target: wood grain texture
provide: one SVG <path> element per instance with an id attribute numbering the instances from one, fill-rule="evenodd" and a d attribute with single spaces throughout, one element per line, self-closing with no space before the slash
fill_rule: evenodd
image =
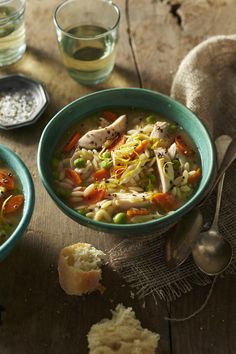
<path id="1" fill-rule="evenodd" d="M 215 1 L 199 0 L 145 0 L 129 0 L 131 31 L 134 39 L 138 61 L 144 87 L 157 90 L 163 93 L 169 94 L 172 81 L 175 73 L 181 61 L 191 48 L 210 36 L 220 34 L 231 34 L 236 32 L 235 11 L 235 0 L 219 0 Z"/>
<path id="2" fill-rule="evenodd" d="M 224 279 L 219 279 L 216 284 L 208 304 L 204 311 L 194 318 L 185 322 L 175 323 L 171 323 L 172 353 L 179 354 L 183 353 L 183 346 L 186 353 L 197 354 L 232 354 L 236 353 L 236 341 L 235 337 L 236 321 L 236 310 L 235 295 L 236 287 L 235 276 L 231 275 Z M 187 316 L 192 313 L 201 306 L 205 299 L 209 290 L 209 286 L 205 287 L 195 287 L 191 293 L 171 304 L 171 316 L 176 318 Z"/>

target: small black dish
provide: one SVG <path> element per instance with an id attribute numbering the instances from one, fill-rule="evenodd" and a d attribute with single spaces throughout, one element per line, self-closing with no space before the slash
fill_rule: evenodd
<path id="1" fill-rule="evenodd" d="M 49 99 L 47 92 L 41 83 L 19 74 L 0 77 L 0 129 L 9 130 L 14 129 L 33 124 L 38 120 L 48 105 Z"/>

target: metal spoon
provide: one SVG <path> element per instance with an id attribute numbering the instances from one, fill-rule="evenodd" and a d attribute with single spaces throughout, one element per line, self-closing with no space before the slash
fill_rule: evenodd
<path id="1" fill-rule="evenodd" d="M 201 271 L 209 275 L 216 275 L 222 272 L 227 268 L 230 263 L 232 259 L 233 254 L 231 244 L 226 240 L 222 236 L 219 231 L 218 226 L 219 213 L 220 209 L 224 180 L 225 175 L 224 173 L 218 185 L 217 200 L 216 209 L 214 219 L 210 229 L 205 232 L 201 232 L 197 241 L 194 245 L 192 249 L 192 253 L 195 263 Z"/>
<path id="2" fill-rule="evenodd" d="M 228 136 L 222 136 L 217 139 L 216 144 L 220 161 L 223 157 L 223 160 L 214 183 L 206 196 L 199 206 L 194 208 L 183 218 L 179 221 L 173 233 L 168 235 L 166 242 L 165 256 L 167 265 L 173 269 L 181 265 L 187 258 L 190 254 L 193 246 L 199 236 L 202 226 L 203 220 L 201 212 L 199 208 L 206 200 L 211 194 L 217 184 L 222 176 L 229 167 L 236 157 L 236 141 L 234 141 L 230 144 L 233 139 Z M 229 143 L 230 147 L 228 149 Z"/>

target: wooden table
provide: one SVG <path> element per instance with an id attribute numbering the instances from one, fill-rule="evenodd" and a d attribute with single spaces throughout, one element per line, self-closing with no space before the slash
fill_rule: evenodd
<path id="1" fill-rule="evenodd" d="M 236 303 L 235 299 L 236 287 L 235 277 L 232 275 L 218 281 L 208 305 L 206 309 L 193 319 L 182 323 L 170 323 L 164 320 L 164 316 L 179 317 L 190 314 L 203 303 L 209 287 L 195 287 L 193 291 L 170 304 L 159 301 L 155 303 L 152 298 L 146 299 L 146 308 L 142 308 L 142 301 L 130 298 L 129 289 L 120 286 L 122 281 L 117 274 L 111 271 L 105 274 L 105 282 L 110 285 L 107 292 L 102 296 L 95 294 L 80 298 L 66 295 L 59 286 L 57 272 L 57 259 L 59 251 L 63 246 L 80 241 L 90 242 L 102 250 L 108 249 L 121 240 L 117 237 L 96 232 L 78 225 L 63 214 L 54 204 L 42 186 L 37 172 L 36 159 L 38 142 L 42 131 L 49 119 L 62 107 L 73 100 L 92 91 L 113 87 L 137 87 L 141 86 L 168 94 L 173 77 L 181 60 L 192 47 L 210 35 L 236 33 L 235 13 L 236 7 L 235 1 L 203 1 L 120 0 L 116 1 L 122 11 L 119 46 L 115 70 L 108 81 L 94 88 L 82 87 L 72 80 L 64 69 L 58 52 L 52 20 L 53 11 L 60 0 L 27 1 L 26 21 L 27 25 L 27 53 L 17 64 L 1 71 L 1 74 L 19 72 L 44 82 L 50 96 L 50 104 L 46 112 L 38 123 L 33 126 L 15 131 L 1 132 L 1 142 L 16 151 L 26 163 L 32 174 L 36 190 L 36 203 L 33 218 L 26 233 L 12 253 L 0 266 L 0 308 L 1 314 L 0 337 L 0 354 L 65 354 L 88 354 L 86 336 L 92 324 L 110 315 L 110 308 L 121 302 L 127 305 L 132 305 L 143 325 L 151 330 L 159 332 L 161 336 L 158 354 L 236 354 Z"/>

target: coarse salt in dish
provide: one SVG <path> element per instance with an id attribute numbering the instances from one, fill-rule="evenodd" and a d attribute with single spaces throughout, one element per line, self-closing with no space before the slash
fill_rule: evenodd
<path id="1" fill-rule="evenodd" d="M 17 128 L 35 123 L 45 110 L 48 104 L 48 95 L 44 88 L 40 83 L 21 75 L 10 75 L 0 78 L 0 128 L 5 130 Z"/>
<path id="2" fill-rule="evenodd" d="M 4 91 L 0 93 L 0 124 L 8 126 L 28 121 L 34 113 L 36 109 L 37 105 L 36 99 L 30 91 L 26 89 L 18 90 L 12 89 L 14 90 Z"/>

